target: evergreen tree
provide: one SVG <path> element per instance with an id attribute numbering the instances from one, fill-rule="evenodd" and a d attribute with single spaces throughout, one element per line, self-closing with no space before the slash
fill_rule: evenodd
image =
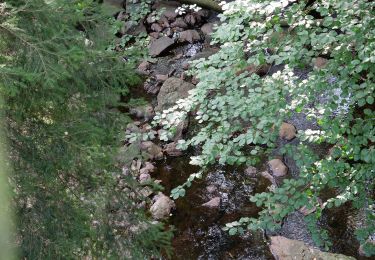
<path id="1" fill-rule="evenodd" d="M 9 146 L 9 156 L 13 172 L 10 178 L 14 193 L 13 203 L 18 218 L 17 223 L 20 256 L 27 259 L 76 258 L 86 256 L 103 257 L 144 258 L 151 255 L 157 255 L 161 248 L 168 245 L 170 233 L 163 233 L 161 225 L 151 225 L 142 211 L 136 209 L 126 192 L 117 188 L 118 170 L 113 160 L 116 145 L 120 144 L 118 136 L 128 118 L 114 109 L 118 104 L 118 96 L 128 93 L 128 87 L 137 83 L 138 79 L 132 71 L 133 65 L 122 60 L 117 54 L 105 50 L 107 41 L 105 24 L 98 6 L 90 1 L 36 0 L 28 1 L 19 0 L 0 3 L 0 91 L 5 101 L 2 106 L 5 116 Z M 115 222 L 145 227 L 131 233 L 113 226 Z M 127 190 L 135 189 L 134 183 L 126 179 Z"/>

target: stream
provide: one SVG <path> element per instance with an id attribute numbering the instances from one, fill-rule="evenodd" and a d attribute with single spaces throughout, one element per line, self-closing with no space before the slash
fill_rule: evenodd
<path id="1" fill-rule="evenodd" d="M 176 207 L 171 216 L 166 222 L 175 229 L 175 235 L 172 242 L 174 250 L 172 259 L 274 259 L 269 248 L 268 234 L 264 232 L 246 232 L 242 235 L 230 236 L 222 228 L 226 223 L 238 220 L 242 217 L 256 217 L 260 209 L 253 203 L 249 201 L 249 196 L 266 191 L 271 184 L 269 180 L 258 175 L 254 176 L 245 175 L 245 167 L 223 167 L 217 166 L 211 168 L 200 181 L 195 181 L 191 187 L 187 189 L 185 197 L 175 200 Z M 189 60 L 199 57 L 206 57 L 215 52 L 214 48 L 202 39 L 192 43 L 186 42 L 175 45 L 153 61 L 145 71 L 149 73 L 144 84 L 131 93 L 132 98 L 142 98 L 150 103 L 154 108 L 157 103 L 156 95 L 163 81 L 157 81 L 158 76 L 183 78 L 186 64 Z M 344 254 L 359 259 L 371 259 L 359 256 L 358 249 L 359 245 L 353 233 L 355 227 L 361 219 L 348 203 L 340 208 L 325 210 L 320 225 L 329 230 L 333 243 L 332 252 Z M 163 193 L 168 196 L 171 190 L 186 181 L 190 174 L 197 172 L 197 168 L 189 164 L 189 157 L 199 151 L 190 151 L 178 157 L 165 157 L 161 160 L 154 161 L 156 169 L 151 175 L 152 179 L 160 180 L 164 189 Z M 291 239 L 301 240 L 310 246 L 314 246 L 303 220 L 303 214 L 296 212 L 286 217 L 281 230 L 271 235 L 281 235 Z M 294 114 L 288 122 L 295 126 L 298 130 L 317 129 L 316 123 L 307 120 L 304 114 Z M 290 158 L 284 157 L 283 160 L 288 168 L 288 177 L 298 178 L 298 169 L 294 161 Z M 312 148 L 320 157 L 326 154 L 329 147 L 323 145 Z M 216 207 L 206 207 L 201 205 L 215 198 L 220 197 L 220 205 Z M 267 169 L 267 157 L 256 167 L 258 173 Z M 272 155 L 277 156 L 280 148 L 288 142 L 278 141 L 278 147 Z M 205 16 L 205 22 L 215 21 L 215 15 Z M 190 26 L 196 30 L 203 30 L 202 23 Z M 307 71 L 297 71 L 301 78 L 307 76 Z M 287 143 L 296 144 L 300 141 L 296 138 Z M 149 35 L 153 33 L 148 26 L 147 31 Z M 136 116 L 134 120 L 140 120 Z"/>

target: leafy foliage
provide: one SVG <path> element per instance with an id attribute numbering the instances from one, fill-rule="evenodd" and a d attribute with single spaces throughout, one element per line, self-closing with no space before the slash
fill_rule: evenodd
<path id="1" fill-rule="evenodd" d="M 262 155 L 267 155 L 274 148 L 280 123 L 293 114 L 301 113 L 318 124 L 319 130 L 308 129 L 299 131 L 300 143 L 297 147 L 286 147 L 283 152 L 292 156 L 298 163 L 300 174 L 298 179 L 285 180 L 282 186 L 269 193 L 256 194 L 250 199 L 263 209 L 257 219 L 245 218 L 226 227 L 232 235 L 245 226 L 250 229 L 274 229 L 279 226 L 283 217 L 305 205 L 309 208 L 317 207 L 315 212 L 305 218 L 318 245 L 330 246 L 326 231 L 317 229 L 315 223 L 320 217 L 324 208 L 338 207 L 349 201 L 357 208 L 365 208 L 369 222 L 365 228 L 367 236 L 360 239 L 363 243 L 374 231 L 373 218 L 374 212 L 373 193 L 375 161 L 374 73 L 375 41 L 373 11 L 375 2 L 366 0 L 352 1 L 329 0 L 325 1 L 299 1 L 291 0 L 275 1 L 257 0 L 245 1 L 237 0 L 223 5 L 224 12 L 221 16 L 221 23 L 216 29 L 212 43 L 221 45 L 221 50 L 207 59 L 196 61 L 190 73 L 198 78 L 199 82 L 188 98 L 181 100 L 172 108 L 155 118 L 166 130 L 174 126 L 193 113 L 199 127 L 192 139 L 180 141 L 179 146 L 183 150 L 191 146 L 201 146 L 201 156 L 192 158 L 192 163 L 199 165 L 204 169 L 212 163 L 254 165 Z M 332 148 L 327 156 L 320 158 L 311 151 L 311 144 L 329 144 Z M 326 188 L 334 190 L 337 194 L 320 204 L 319 199 Z M 171 195 L 175 198 L 183 194 L 180 187 Z M 308 77 L 300 77 L 297 72 L 302 69 L 306 71 Z"/>
<path id="2" fill-rule="evenodd" d="M 160 251 L 169 248 L 170 232 L 163 232 L 163 225 L 151 223 L 141 210 L 136 207 L 137 200 L 142 200 L 142 195 L 136 194 L 137 184 L 120 173 L 115 161 L 116 147 L 120 142 L 118 136 L 122 128 L 129 118 L 116 110 L 120 94 L 125 95 L 139 80 L 133 72 L 133 61 L 124 62 L 120 56 L 114 52 L 104 50 L 110 43 L 107 24 L 100 14 L 100 7 L 90 1 L 36 1 L 10 1 L 0 4 L 0 91 L 5 101 L 2 107 L 5 114 L 10 151 L 9 156 L 13 172 L 11 177 L 14 193 L 14 204 L 18 219 L 18 240 L 21 257 L 29 259 L 52 258 L 81 258 L 85 256 L 98 258 L 138 258 L 159 255 Z"/>

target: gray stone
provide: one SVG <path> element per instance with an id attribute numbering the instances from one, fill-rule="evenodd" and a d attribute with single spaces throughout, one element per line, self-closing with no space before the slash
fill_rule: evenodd
<path id="1" fill-rule="evenodd" d="M 142 142 L 140 146 L 141 150 L 145 151 L 148 155 L 149 157 L 149 159 L 154 160 L 152 159 L 158 160 L 162 159 L 164 157 L 163 153 L 162 148 L 150 141 L 144 141 L 146 142 Z"/>
<path id="2" fill-rule="evenodd" d="M 179 37 L 179 41 L 182 42 L 186 42 L 193 43 L 201 40 L 201 37 L 199 33 L 195 30 L 185 30 L 187 31 L 180 32 Z"/>
<path id="3" fill-rule="evenodd" d="M 173 157 L 177 157 L 182 155 L 183 154 L 182 151 L 176 148 L 177 143 L 176 142 L 172 142 L 172 143 L 167 144 L 164 146 L 164 150 L 166 154 Z"/>
<path id="4" fill-rule="evenodd" d="M 213 208 L 218 208 L 220 205 L 221 199 L 220 197 L 216 197 L 207 202 L 201 205 L 204 207 Z"/>
<path id="5" fill-rule="evenodd" d="M 154 57 L 158 56 L 167 50 L 168 50 L 168 48 L 174 44 L 174 40 L 166 36 L 162 37 L 153 41 L 149 47 L 149 52 L 152 57 Z"/>
<path id="6" fill-rule="evenodd" d="M 172 210 L 175 206 L 175 202 L 165 195 L 163 193 L 159 192 L 160 193 L 154 197 L 155 201 L 151 207 L 150 210 L 151 214 L 154 219 L 159 220 L 165 219 L 169 217 Z"/>
<path id="7" fill-rule="evenodd" d="M 282 177 L 286 175 L 288 171 L 288 169 L 284 163 L 279 159 L 272 159 L 274 160 L 270 160 L 268 163 L 269 166 L 272 174 L 277 177 Z"/>
<path id="8" fill-rule="evenodd" d="M 296 128 L 291 124 L 283 122 L 280 128 L 279 133 L 279 137 L 281 138 L 289 141 L 295 138 L 296 134 Z"/>
<path id="9" fill-rule="evenodd" d="M 159 111 L 159 112 L 168 108 L 172 106 L 180 99 L 182 99 L 188 97 L 188 91 L 196 87 L 192 84 L 184 81 L 178 78 L 171 77 L 166 80 L 163 84 L 158 94 L 157 98 L 158 104 L 155 108 L 155 111 Z"/>
<path id="10" fill-rule="evenodd" d="M 204 24 L 201 28 L 201 31 L 206 35 L 211 35 L 213 33 L 213 29 L 214 25 L 213 23 L 208 23 Z"/>
<path id="11" fill-rule="evenodd" d="M 297 240 L 293 240 L 280 236 L 272 236 L 271 239 L 270 249 L 272 253 L 276 260 L 306 260 L 311 259 L 311 260 L 315 259 L 330 260 L 355 260 L 355 258 L 339 254 L 327 253 L 311 247 L 306 246 L 303 242 Z"/>

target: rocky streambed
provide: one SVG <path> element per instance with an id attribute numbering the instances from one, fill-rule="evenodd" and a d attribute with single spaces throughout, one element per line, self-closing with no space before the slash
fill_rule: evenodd
<path id="1" fill-rule="evenodd" d="M 256 217 L 260 209 L 248 200 L 251 195 L 265 191 L 280 184 L 284 178 L 298 178 L 299 171 L 294 160 L 280 155 L 279 150 L 286 144 L 297 144 L 296 131 L 317 128 L 316 123 L 307 120 L 304 114 L 295 114 L 282 125 L 279 135 L 278 145 L 270 159 L 266 158 L 256 167 L 243 168 L 239 167 L 214 167 L 200 180 L 194 183 L 188 190 L 185 197 L 172 201 L 169 196 L 171 190 L 186 181 L 190 174 L 195 173 L 198 169 L 189 164 L 189 157 L 197 152 L 192 150 L 184 153 L 176 148 L 176 142 L 189 132 L 192 127 L 188 121 L 178 125 L 175 135 L 168 143 L 152 141 L 140 141 L 125 144 L 124 152 L 135 150 L 139 158 L 128 164 L 132 167 L 124 166 L 124 173 L 131 171 L 134 177 L 142 184 L 154 182 L 164 187 L 164 191 L 157 193 L 147 186 L 140 192 L 150 201 L 139 205 L 148 209 L 155 220 L 162 221 L 175 228 L 175 235 L 173 241 L 174 252 L 173 259 L 315 259 L 353 259 L 345 256 L 323 253 L 316 248 L 303 221 L 304 215 L 310 213 L 303 209 L 290 215 L 285 218 L 281 230 L 272 234 L 261 232 L 248 232 L 239 236 L 230 236 L 221 229 L 227 223 L 237 220 L 241 217 Z M 210 46 L 210 37 L 215 23 L 219 23 L 215 13 L 207 10 L 189 10 L 179 13 L 175 10 L 182 5 L 172 1 L 155 1 L 152 12 L 142 20 L 141 24 L 134 25 L 127 23 L 125 10 L 118 13 L 117 18 L 125 23 L 121 34 L 137 34 L 145 31 L 151 38 L 149 49 L 151 60 L 146 60 L 139 64 L 138 72 L 146 78 L 144 84 L 131 95 L 136 98 L 144 98 L 149 103 L 129 110 L 135 121 L 127 126 L 126 133 L 128 139 L 140 137 L 161 135 L 160 129 L 153 129 L 150 123 L 156 111 L 161 111 L 170 107 L 179 99 L 186 97 L 190 89 L 194 88 L 197 81 L 194 77 L 188 77 L 185 72 L 189 67 L 189 61 L 207 57 L 218 51 L 218 46 Z M 358 224 L 357 213 L 351 210 L 350 204 L 338 210 L 325 210 L 321 226 L 328 229 L 334 243 L 333 251 L 360 259 L 367 259 L 358 254 L 358 245 L 353 234 L 354 226 Z M 318 146 L 313 149 L 318 155 L 324 156 L 330 147 Z M 138 1 L 127 1 L 130 6 Z"/>

